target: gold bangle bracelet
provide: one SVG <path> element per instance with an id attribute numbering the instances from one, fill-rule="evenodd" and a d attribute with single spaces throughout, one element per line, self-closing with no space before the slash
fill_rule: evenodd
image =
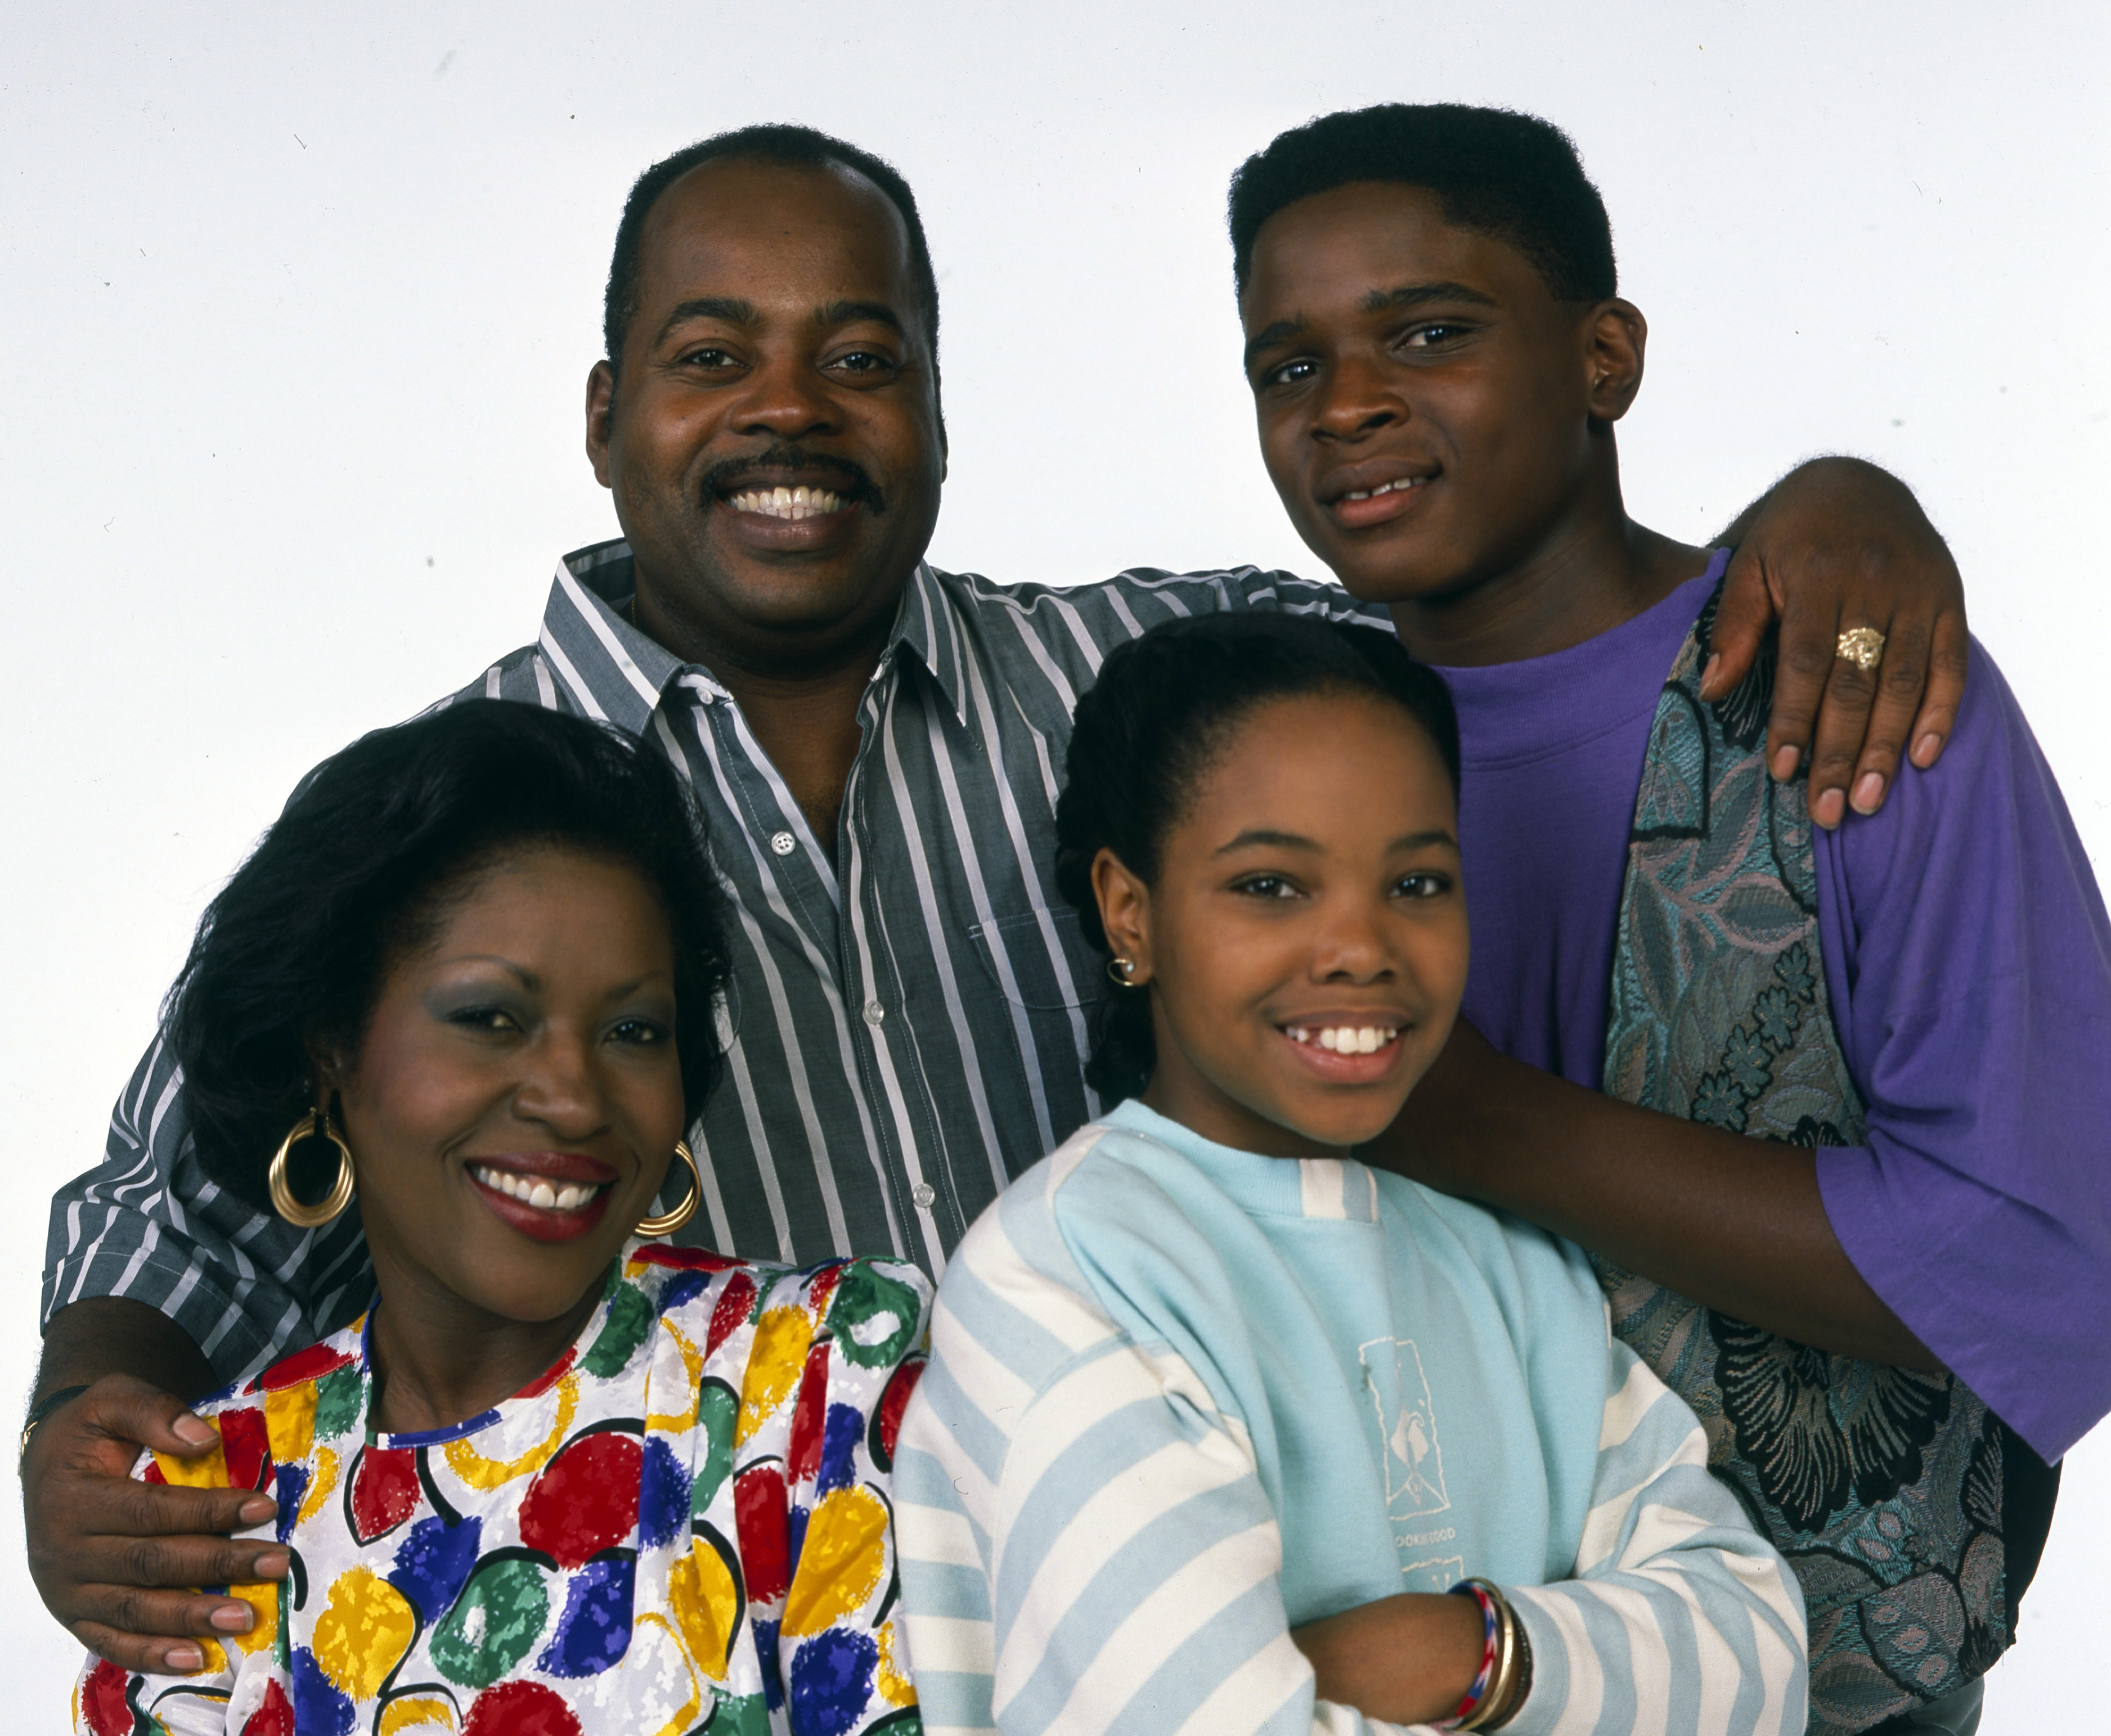
<path id="1" fill-rule="evenodd" d="M 1503 1607 L 1505 1643 L 1499 1691 L 1491 1693 L 1487 1719 L 1481 1727 L 1483 1732 L 1491 1733 L 1505 1728 L 1522 1707 L 1531 1685 L 1531 1651 L 1523 1624 L 1505 1598 Z"/>

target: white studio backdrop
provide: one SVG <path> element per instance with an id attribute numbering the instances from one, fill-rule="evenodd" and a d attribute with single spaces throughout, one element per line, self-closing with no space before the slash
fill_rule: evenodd
<path id="1" fill-rule="evenodd" d="M 820 125 L 891 157 L 919 190 L 942 282 L 951 472 L 933 559 L 1007 580 L 1087 581 L 1131 564 L 1314 564 L 1280 516 L 1251 436 L 1220 213 L 1228 173 L 1276 131 L 1323 110 L 1383 100 L 1467 99 L 1543 112 L 1571 129 L 1612 208 L 1624 288 L 1652 321 L 1650 383 L 1622 433 L 1630 503 L 1647 524 L 1699 541 L 1800 455 L 1845 449 L 1890 465 L 1918 488 L 1966 569 L 1974 623 L 2031 714 L 2100 873 L 2111 841 L 2111 767 L 2097 719 L 2108 633 L 2100 519 L 2111 450 L 2109 15 L 2089 5 L 1495 3 L 903 4 L 867 11 L 689 5 L 0 5 L 0 571 L 5 573 L 0 849 L 0 1103 L 19 1199 L 0 1224 L 0 1394 L 27 1389 L 48 1192 L 99 1152 L 109 1106 L 145 1041 L 197 913 L 307 767 L 363 730 L 409 714 L 532 636 L 557 555 L 616 530 L 583 458 L 580 408 L 614 223 L 629 179 L 653 158 L 710 131 L 766 118 Z M 2077 1448 L 2020 1648 L 1994 1675 L 1985 1736 L 2095 1725 L 2097 1621 L 2111 1599 L 2111 1429 Z M 57 1729 L 76 1656 L 33 1596 L 12 1504 L 0 1520 L 0 1664 L 16 1728 Z"/>

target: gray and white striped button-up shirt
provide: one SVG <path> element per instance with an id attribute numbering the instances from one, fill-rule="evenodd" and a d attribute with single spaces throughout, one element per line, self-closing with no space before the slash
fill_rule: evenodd
<path id="1" fill-rule="evenodd" d="M 1076 589 L 1007 586 L 919 568 L 860 710 L 863 737 L 844 796 L 833 867 L 724 687 L 641 634 L 623 614 L 634 586 L 628 546 L 613 542 L 565 557 L 550 592 L 540 636 L 462 690 L 602 718 L 659 744 L 697 790 L 716 860 L 737 900 L 727 1073 L 694 1135 L 705 1202 L 687 1232 L 723 1252 L 803 1262 L 854 1251 L 910 1257 L 935 1274 L 964 1231 L 1002 1186 L 1099 1111 L 1082 1077 L 1101 970 L 1053 889 L 1054 809 L 1074 705 L 1110 648 L 1171 617 L 1227 608 L 1265 608 L 1389 623 L 1332 587 L 1254 569 L 1179 576 L 1142 570 Z M 303 1233 L 215 1186 L 195 1162 L 175 1059 L 157 1040 L 116 1105 L 103 1162 L 54 1198 L 44 1277 L 43 1314 L 87 1296 L 129 1296 L 170 1313 L 229 1379 L 339 1324 L 367 1300 L 372 1283 L 356 1208 L 320 1232 Z"/>

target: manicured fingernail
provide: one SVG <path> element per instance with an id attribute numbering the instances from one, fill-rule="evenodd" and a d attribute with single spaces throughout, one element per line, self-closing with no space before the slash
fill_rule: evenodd
<path id="1" fill-rule="evenodd" d="M 290 1558 L 284 1552 L 270 1552 L 257 1557 L 252 1569 L 260 1580 L 275 1580 L 284 1577 L 290 1570 Z"/>
<path id="2" fill-rule="evenodd" d="M 197 1446 L 205 1445 L 216 1439 L 216 1431 L 202 1418 L 186 1412 L 176 1419 L 171 1426 L 172 1432 L 188 1444 Z"/>
<path id="3" fill-rule="evenodd" d="M 1713 687 L 1722 659 L 1719 654 L 1712 654 L 1705 665 L 1700 682 L 1700 687 L 1704 695 Z"/>
<path id="4" fill-rule="evenodd" d="M 1841 823 L 1844 813 L 1845 801 L 1841 792 L 1836 789 L 1828 789 L 1819 796 L 1812 807 L 1813 818 L 1820 826 L 1828 829 L 1836 828 Z"/>
<path id="5" fill-rule="evenodd" d="M 1785 782 L 1793 777 L 1800 760 L 1800 750 L 1793 746 L 1785 746 L 1776 751 L 1771 762 L 1772 776 L 1777 781 Z"/>
<path id="6" fill-rule="evenodd" d="M 243 1522 L 252 1525 L 260 1523 L 274 1516 L 278 1511 L 276 1504 L 268 1498 L 259 1495 L 245 1499 L 238 1511 Z"/>
<path id="7" fill-rule="evenodd" d="M 1883 777 L 1874 773 L 1864 774 L 1855 785 L 1851 802 L 1857 812 L 1866 815 L 1875 812 L 1881 803 L 1885 786 Z"/>
<path id="8" fill-rule="evenodd" d="M 165 1654 L 164 1666 L 170 1674 L 186 1674 L 202 1670 L 204 1661 L 202 1650 L 195 1646 L 179 1645 L 172 1648 Z"/>
<path id="9" fill-rule="evenodd" d="M 1911 756 L 1915 765 L 1923 769 L 1931 765 L 1941 750 L 1941 737 L 1931 731 L 1924 735 L 1916 742 Z"/>
<path id="10" fill-rule="evenodd" d="M 247 1631 L 254 1621 L 254 1611 L 247 1603 L 237 1602 L 217 1607 L 211 1613 L 210 1621 L 215 1628 L 223 1632 L 237 1633 Z"/>

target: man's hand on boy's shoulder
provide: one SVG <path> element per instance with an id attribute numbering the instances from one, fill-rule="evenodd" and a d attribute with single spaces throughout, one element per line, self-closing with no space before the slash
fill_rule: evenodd
<path id="1" fill-rule="evenodd" d="M 1847 812 L 1875 813 L 1906 758 L 1923 770 L 1934 764 L 1950 735 L 1965 685 L 1968 647 L 1961 575 L 1947 547 L 1905 484 L 1878 467 L 1855 459 L 1828 456 L 1799 465 L 1752 506 L 1718 539 L 1735 545 L 1713 634 L 1704 694 L 1719 699 L 1747 673 L 1777 618 L 1780 637 L 1768 741 L 1768 765 L 1784 780 L 1808 762 L 1811 814 L 1820 825 L 1836 827 Z M 1841 635 L 1864 628 L 1882 636 L 1878 656 L 1868 669 L 1840 653 Z"/>

